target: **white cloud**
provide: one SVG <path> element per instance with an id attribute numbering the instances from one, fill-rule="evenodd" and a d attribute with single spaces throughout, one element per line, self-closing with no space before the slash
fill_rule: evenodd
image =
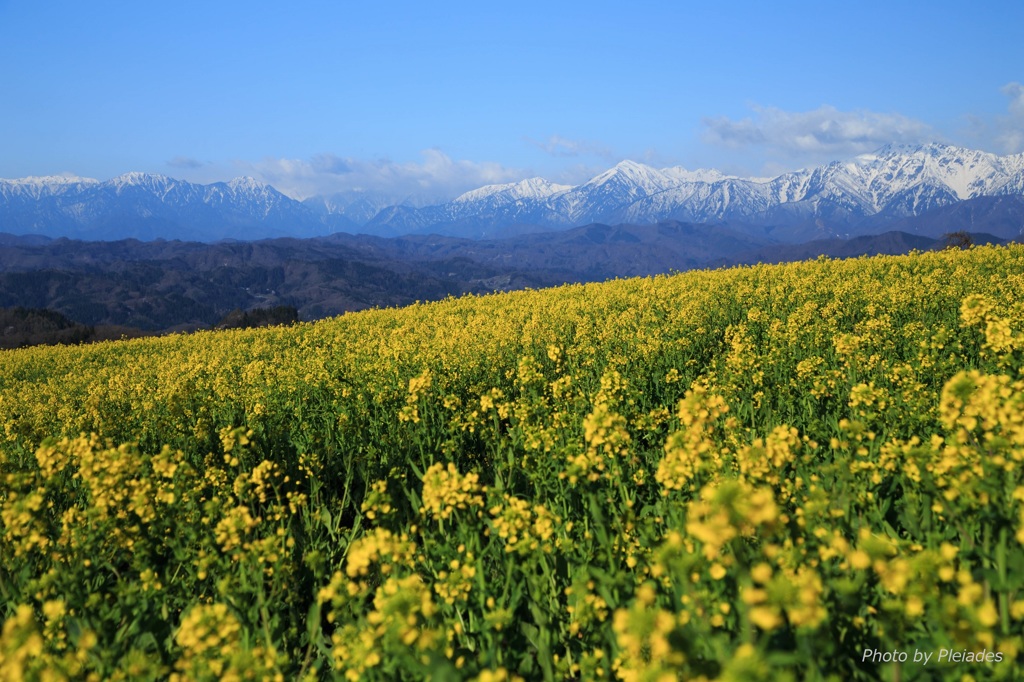
<path id="1" fill-rule="evenodd" d="M 1006 153 L 1018 153 L 1024 151 L 1024 85 L 1017 82 L 1012 82 L 1001 88 L 1001 92 L 1009 98 L 1008 116 L 997 118 L 996 123 L 997 130 L 996 139 L 1002 151 Z"/>
<path id="2" fill-rule="evenodd" d="M 872 151 L 888 143 L 918 143 L 935 140 L 938 134 L 925 123 L 897 114 L 886 114 L 862 110 L 845 112 L 828 105 L 806 112 L 790 112 L 772 107 L 752 106 L 753 116 L 735 120 L 724 117 L 710 117 L 703 120 L 705 128 L 703 138 L 705 142 L 734 149 L 760 148 L 769 153 L 816 162 L 822 160 L 839 158 Z"/>
<path id="3" fill-rule="evenodd" d="M 497 163 L 453 159 L 439 149 L 429 149 L 422 152 L 422 161 L 396 162 L 387 159 L 367 160 L 321 153 L 309 159 L 279 159 L 269 158 L 256 162 L 236 162 L 236 171 L 256 178 L 295 198 L 356 192 L 380 193 L 417 203 L 450 199 L 464 192 L 484 185 L 516 181 L 529 175 L 521 170 L 508 168 Z"/>

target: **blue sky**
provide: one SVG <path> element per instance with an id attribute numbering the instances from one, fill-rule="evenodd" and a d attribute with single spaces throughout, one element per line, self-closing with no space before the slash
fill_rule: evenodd
<path id="1" fill-rule="evenodd" d="M 1024 3 L 902 2 L 631 2 L 414 2 L 193 2 L 157 3 L 0 1 L 0 178 L 69 173 L 103 180 L 134 169 L 207 183 L 250 174 L 296 196 L 362 189 L 426 197 L 452 195 L 475 186 L 540 175 L 554 181 L 578 182 L 626 158 L 661 166 L 712 167 L 744 175 L 768 175 L 854 155 L 891 142 L 947 142 L 1002 154 L 1024 152 Z"/>

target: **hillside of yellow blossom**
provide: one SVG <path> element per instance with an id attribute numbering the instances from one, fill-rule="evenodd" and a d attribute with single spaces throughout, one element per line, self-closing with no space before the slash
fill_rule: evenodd
<path id="1" fill-rule="evenodd" d="M 1007 247 L 697 272 L 477 297 L 352 314 L 312 324 L 0 353 L 0 678 L 7 680 L 406 679 L 812 680 L 1019 679 L 1024 648 L 1024 246 Z"/>

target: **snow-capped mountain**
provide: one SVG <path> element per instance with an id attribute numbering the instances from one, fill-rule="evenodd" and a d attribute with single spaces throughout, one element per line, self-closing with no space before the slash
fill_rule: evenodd
<path id="1" fill-rule="evenodd" d="M 685 185 L 726 177 L 716 171 L 687 171 L 679 167 L 661 170 L 632 161 L 624 161 L 578 186 L 558 185 L 538 177 L 515 183 L 486 186 L 466 193 L 445 204 L 423 208 L 415 211 L 383 211 L 365 226 L 371 229 L 386 229 L 394 233 L 433 231 L 460 236 L 478 236 L 515 225 L 531 225 L 556 229 L 596 222 L 623 222 L 626 208 L 646 199 Z"/>
<path id="2" fill-rule="evenodd" d="M 332 223 L 270 186 L 247 177 L 206 185 L 196 184 L 159 175 L 131 172 L 103 182 L 92 179 L 59 177 L 0 180 L 0 231 L 93 239 L 113 239 L 129 237 L 148 239 L 160 237 L 212 241 L 228 238 L 249 239 L 286 235 L 310 236 L 327 232 Z"/>
<path id="3" fill-rule="evenodd" d="M 933 143 L 925 146 L 889 146 L 872 153 L 766 179 L 729 176 L 713 170 L 658 169 L 628 160 L 578 186 L 558 189 L 538 178 L 526 182 L 548 191 L 518 192 L 515 201 L 495 201 L 518 185 L 493 186 L 470 192 L 444 205 L 419 210 L 378 214 L 367 226 L 386 226 L 395 233 L 432 231 L 471 237 L 474 230 L 492 229 L 523 222 L 554 229 L 593 223 L 650 223 L 672 219 L 698 223 L 729 222 L 776 228 L 775 237 L 798 239 L 821 236 L 843 236 L 857 233 L 860 223 L 915 216 L 960 202 L 985 196 L 1024 195 L 1024 154 L 1005 156 Z M 1007 226 L 1013 236 L 1020 234 L 1021 226 Z"/>
<path id="4" fill-rule="evenodd" d="M 940 144 L 917 146 L 887 146 L 875 152 L 769 178 L 741 178 L 710 169 L 657 168 L 627 160 L 577 186 L 561 185 L 539 178 L 478 188 L 445 202 L 428 205 L 422 198 L 396 201 L 383 195 L 355 192 L 296 201 L 249 177 L 200 186 L 159 175 L 128 173 L 104 182 L 83 178 L 55 177 L 0 180 L 0 231 L 105 239 L 129 236 L 214 240 L 224 238 L 250 239 L 273 236 L 308 236 L 341 230 L 389 236 L 419 232 L 468 237 L 498 236 L 522 231 L 561 229 L 593 223 L 653 223 L 670 219 L 694 223 L 731 223 L 771 234 L 774 239 L 789 241 L 877 232 L 885 223 L 911 218 L 984 197 L 1024 197 L 1024 154 L 1004 156 Z M 1013 238 L 1021 236 L 1024 226 L 1009 211 L 998 236 Z M 984 202 L 984 211 L 1000 211 L 1014 202 Z M 985 225 L 1001 225 L 998 217 L 986 216 Z M 982 208 L 960 213 L 976 216 Z"/>
<path id="5" fill-rule="evenodd" d="M 86 186 L 99 183 L 99 181 L 86 178 L 63 176 L 46 176 L 44 177 L 29 177 L 7 181 L 0 180 L 0 200 L 12 201 L 17 200 L 38 200 L 44 197 L 79 191 Z"/>
<path id="6" fill-rule="evenodd" d="M 505 205 L 509 203 L 545 199 L 571 189 L 573 186 L 555 184 L 538 177 L 525 180 L 515 183 L 488 185 L 465 193 L 455 198 L 452 203 L 465 204 L 471 204 L 478 202 L 490 201 L 497 205 Z"/>

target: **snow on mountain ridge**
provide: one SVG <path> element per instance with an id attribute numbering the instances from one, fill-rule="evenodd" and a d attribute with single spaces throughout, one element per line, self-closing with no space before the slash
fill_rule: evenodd
<path id="1" fill-rule="evenodd" d="M 861 177 L 864 184 L 872 188 L 877 199 L 875 208 L 881 211 L 889 198 L 920 185 L 942 187 L 953 193 L 960 201 L 993 193 L 1018 169 L 1024 168 L 1024 154 L 1001 157 L 995 154 L 947 145 L 929 144 L 916 147 L 889 145 L 874 153 L 857 156 L 848 163 Z"/>
<path id="2" fill-rule="evenodd" d="M 99 181 L 91 178 L 83 178 L 75 176 L 58 175 L 56 176 L 32 176 L 15 179 L 0 179 L 0 197 L 17 198 L 28 198 L 34 200 L 40 200 L 44 197 L 77 192 L 86 187 L 100 185 Z"/>
<path id="3" fill-rule="evenodd" d="M 538 177 L 473 189 L 447 201 L 404 201 L 358 192 L 297 202 L 250 176 L 206 185 L 136 171 L 103 182 L 62 176 L 0 180 L 0 219 L 11 225 L 38 225 L 65 222 L 72 225 L 102 222 L 102 215 L 141 217 L 193 225 L 275 225 L 274 229 L 356 228 L 389 235 L 432 231 L 456 235 L 480 235 L 516 225 L 559 229 L 594 222 L 650 223 L 672 219 L 693 222 L 739 221 L 748 224 L 771 225 L 822 220 L 831 225 L 853 225 L 877 215 L 881 219 L 907 217 L 969 199 L 999 195 L 1024 195 L 1024 154 L 1005 156 L 940 144 L 917 146 L 889 146 L 845 160 L 765 178 L 742 178 L 711 169 L 688 170 L 679 166 L 659 169 L 628 159 L 576 186 L 559 184 Z"/>
<path id="4" fill-rule="evenodd" d="M 523 199 L 542 199 L 572 189 L 572 185 L 564 185 L 553 183 L 539 177 L 533 177 L 519 182 L 488 185 L 466 192 L 453 199 L 451 203 L 465 203 L 482 200 L 500 195 L 510 200 Z"/>
<path id="5" fill-rule="evenodd" d="M 137 171 L 123 174 L 106 181 L 86 180 L 82 182 L 64 177 L 41 179 L 24 179 L 18 182 L 0 181 L 0 230 L 99 239 L 131 237 L 139 238 L 236 239 L 255 239 L 276 236 L 314 236 L 343 221 L 318 215 L 302 204 L 285 196 L 272 187 L 253 178 L 242 178 L 205 185 Z"/>
<path id="6" fill-rule="evenodd" d="M 97 184 L 101 181 L 92 178 L 88 178 L 69 175 L 52 175 L 50 176 L 30 176 L 22 178 L 6 179 L 0 179 L 0 183 L 6 183 L 22 185 L 55 185 L 78 184 Z"/>
<path id="7" fill-rule="evenodd" d="M 680 167 L 657 169 L 635 161 L 623 161 L 581 184 L 553 194 L 522 192 L 522 183 L 489 186 L 463 194 L 453 201 L 416 211 L 382 213 L 367 225 L 386 228 L 392 232 L 435 230 L 464 234 L 470 225 L 498 227 L 525 224 L 562 228 L 594 222 L 649 223 L 669 219 L 703 222 L 734 220 L 755 224 L 824 219 L 834 224 L 857 222 L 879 214 L 891 218 L 914 215 L 966 199 L 995 193 L 1024 194 L 1024 169 L 1024 155 L 1006 157 L 939 144 L 914 147 L 891 146 L 847 160 L 782 174 L 773 178 L 742 178 L 711 170 L 688 171 Z"/>
<path id="8" fill-rule="evenodd" d="M 612 168 L 596 176 L 579 187 L 594 188 L 610 184 L 634 187 L 647 194 L 667 189 L 676 184 L 672 177 L 664 172 L 644 164 L 624 159 Z"/>
<path id="9" fill-rule="evenodd" d="M 661 170 L 662 173 L 671 178 L 680 182 L 697 182 L 710 183 L 725 179 L 737 179 L 736 176 L 732 176 L 726 175 L 715 169 L 699 169 L 692 171 L 688 170 L 681 166 L 668 167 Z M 755 178 L 746 178 L 752 182 Z"/>
<path id="10" fill-rule="evenodd" d="M 226 183 L 228 187 L 235 191 L 264 192 L 271 190 L 278 192 L 269 185 L 261 182 L 250 176 L 243 176 L 232 179 Z"/>
<path id="11" fill-rule="evenodd" d="M 136 171 L 130 171 L 109 180 L 104 184 L 117 187 L 126 186 L 150 186 L 160 184 L 166 184 L 173 181 L 167 176 Z"/>

